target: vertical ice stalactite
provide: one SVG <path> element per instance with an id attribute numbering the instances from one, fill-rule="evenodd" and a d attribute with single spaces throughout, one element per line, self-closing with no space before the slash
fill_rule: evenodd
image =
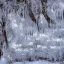
<path id="1" fill-rule="evenodd" d="M 63 10 L 63 23 L 64 21 L 64 8 Z"/>
<path id="2" fill-rule="evenodd" d="M 62 19 L 63 11 L 63 9 L 60 13 L 61 20 L 64 21 Z"/>
<path id="3" fill-rule="evenodd" d="M 23 8 L 23 18 L 25 18 L 25 5 Z"/>
<path id="4" fill-rule="evenodd" d="M 56 10 L 56 23 L 58 20 L 58 11 L 60 10 Z"/>
<path id="5" fill-rule="evenodd" d="M 0 58 L 1 60 L 2 53 L 3 41 L 2 29 L 2 25 L 0 23 Z"/>
<path id="6" fill-rule="evenodd" d="M 62 21 L 62 23 L 64 19 L 63 18 L 63 9 L 61 9 Z"/>
<path id="7" fill-rule="evenodd" d="M 59 12 L 60 20 L 61 21 L 62 21 L 61 17 L 62 17 L 61 13 L 63 12 L 61 11 Z"/>

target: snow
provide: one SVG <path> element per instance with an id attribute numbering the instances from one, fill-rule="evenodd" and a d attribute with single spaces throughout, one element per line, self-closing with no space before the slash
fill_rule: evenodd
<path id="1" fill-rule="evenodd" d="M 38 60 L 40 61 L 30 61 L 32 62 L 27 61 L 15 62 L 11 63 L 14 64 L 60 64 L 60 62 L 51 62 L 43 60 L 44 61 Z M 0 61 L 0 64 L 9 64 L 8 61 L 9 60 L 7 60 L 4 58 L 3 57 Z"/>
<path id="2" fill-rule="evenodd" d="M 4 58 L 1 58 L 0 63 L 1 64 L 8 64 L 8 60 Z"/>
<path id="3" fill-rule="evenodd" d="M 12 63 L 15 64 L 25 64 L 22 62 L 14 62 L 16 63 Z"/>
<path id="4" fill-rule="evenodd" d="M 15 62 L 12 64 L 61 64 L 58 62 L 54 62 L 42 61 L 36 61 L 30 62 L 26 61 L 24 62 Z"/>

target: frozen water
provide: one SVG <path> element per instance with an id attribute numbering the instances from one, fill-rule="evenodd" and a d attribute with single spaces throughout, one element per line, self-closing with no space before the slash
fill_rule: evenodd
<path id="1" fill-rule="evenodd" d="M 63 44 L 64 46 L 64 17 L 63 19 L 64 14 L 64 10 L 63 1 L 59 0 L 48 0 L 47 4 L 48 6 L 47 10 L 47 14 L 53 22 L 51 20 L 50 27 L 48 27 L 48 23 L 46 19 L 42 13 L 42 7 L 41 0 L 26 0 L 27 2 L 28 3 L 23 2 L 18 4 L 17 2 L 16 4 L 16 0 L 14 0 L 14 2 L 12 1 L 11 3 L 9 2 L 6 3 L 5 0 L 1 0 L 4 4 L 3 8 L 1 9 L 0 10 L 0 23 L 2 20 L 2 16 L 7 20 L 5 20 L 6 22 L 5 29 L 8 42 L 9 46 L 9 49 L 8 47 L 7 52 L 5 48 L 6 46 L 2 46 L 4 47 L 2 51 L 3 51 L 3 56 L 11 60 L 16 60 L 14 59 L 22 60 L 20 59 L 25 60 L 27 60 L 27 58 L 31 58 L 33 60 L 40 58 L 38 57 L 42 58 L 41 57 L 45 59 L 46 58 L 48 58 L 48 60 L 53 60 L 54 58 L 55 62 L 57 60 L 63 59 L 64 57 L 63 58 L 64 53 L 63 48 L 64 50 Z M 34 19 L 35 17 L 35 24 L 34 21 L 31 19 Z M 30 14 L 31 11 L 34 14 Z M 17 7 L 18 5 L 18 9 L 16 9 Z M 51 27 L 53 26 L 54 28 Z M 37 61 L 36 63 L 38 63 Z"/>
<path id="2" fill-rule="evenodd" d="M 8 60 L 2 57 L 0 61 L 0 64 L 8 64 Z"/>
<path id="3" fill-rule="evenodd" d="M 24 63 L 20 62 L 16 62 L 12 64 L 61 64 L 58 62 L 54 62 L 42 61 L 34 61 L 32 62 L 22 62 Z"/>
<path id="4" fill-rule="evenodd" d="M 36 8 L 36 11 L 34 11 L 35 9 L 32 7 L 33 12 L 37 21 L 38 21 L 38 26 L 35 24 L 33 23 L 28 13 L 25 13 L 25 18 L 23 14 L 23 17 L 18 14 L 20 13 L 14 13 L 16 12 L 9 13 L 7 17 L 8 17 L 8 19 L 6 23 L 6 29 L 7 37 L 9 44 L 10 50 L 13 49 L 14 51 L 13 53 L 11 52 L 11 57 L 14 58 L 22 59 L 26 60 L 27 58 L 27 56 L 33 58 L 35 58 L 35 56 L 39 57 L 48 58 L 51 60 L 54 59 L 56 61 L 59 57 L 59 61 L 61 59 L 63 54 L 62 55 L 63 49 L 62 47 L 62 51 L 59 47 L 60 46 L 63 44 L 64 40 L 63 39 L 63 28 L 62 24 L 64 23 L 60 23 L 60 20 L 59 22 L 55 20 L 54 21 L 56 24 L 56 29 L 54 28 L 48 28 L 48 24 L 47 21 L 42 13 L 38 14 L 36 13 L 35 15 L 35 12 L 39 12 L 37 10 L 39 8 L 35 5 Z M 40 31 L 38 31 L 37 27 L 40 27 L 39 28 Z M 32 4 L 35 4 L 34 3 L 36 1 L 32 2 L 31 0 Z M 16 57 L 14 56 L 13 55 L 14 52 L 15 56 L 16 54 Z M 37 16 L 39 16 L 39 20 L 38 18 Z M 51 13 L 52 16 L 55 12 L 53 14 Z M 52 17 L 51 15 L 50 19 Z M 35 6 L 33 5 L 31 5 L 33 6 Z M 61 54 L 60 51 L 61 50 Z M 41 11 L 41 8 L 40 9 Z"/>
<path id="5" fill-rule="evenodd" d="M 46 27 L 47 28 L 48 28 L 48 24 L 43 14 L 40 14 L 40 17 L 38 23 L 39 31 L 43 31 L 44 32 Z"/>

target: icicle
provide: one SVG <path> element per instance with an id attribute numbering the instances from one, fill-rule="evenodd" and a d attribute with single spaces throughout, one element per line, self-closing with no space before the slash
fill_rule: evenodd
<path id="1" fill-rule="evenodd" d="M 62 13 L 61 11 L 62 17 L 62 23 L 63 21 L 63 9 L 61 9 Z"/>

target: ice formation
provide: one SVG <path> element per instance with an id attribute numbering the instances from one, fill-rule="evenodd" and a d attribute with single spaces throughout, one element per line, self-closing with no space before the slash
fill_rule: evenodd
<path id="1" fill-rule="evenodd" d="M 32 59 L 30 60 L 42 59 L 46 59 L 55 61 L 59 60 L 64 59 L 64 50 L 63 52 L 64 46 L 63 47 L 64 43 L 64 24 L 63 26 L 64 22 L 64 9 L 63 2 L 62 0 L 58 1 L 60 0 L 47 0 L 47 6 L 48 6 L 47 10 L 47 14 L 53 22 L 51 20 L 50 27 L 48 27 L 48 23 L 45 17 L 42 13 L 42 5 L 41 0 L 27 0 L 18 4 L 16 1 L 17 0 L 12 1 L 14 0 L 6 2 L 4 1 L 6 0 L 1 0 L 2 3 L 4 3 L 4 5 L 3 9 L 0 9 L 0 22 L 2 22 L 2 16 L 7 20 L 5 20 L 6 22 L 5 29 L 8 42 L 9 47 L 8 48 L 7 50 L 5 45 L 7 44 L 4 44 L 3 47 L 3 57 L 9 58 L 7 59 L 11 61 L 20 60 L 26 60 L 30 58 Z"/>

